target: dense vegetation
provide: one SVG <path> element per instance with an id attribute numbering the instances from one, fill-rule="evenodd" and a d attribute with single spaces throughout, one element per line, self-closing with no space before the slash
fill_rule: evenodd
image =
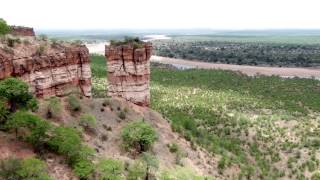
<path id="1" fill-rule="evenodd" d="M 275 66 L 297 66 L 301 67 L 320 66 L 320 44 L 303 44 L 295 43 L 297 44 L 289 43 L 277 43 L 260 41 L 257 37 L 255 42 L 251 38 L 248 43 L 243 36 L 244 41 L 237 40 L 231 41 L 229 37 L 214 39 L 205 39 L 200 36 L 196 38 L 191 36 L 192 37 L 178 37 L 171 40 L 162 40 L 154 42 L 155 48 L 155 54 L 161 56 L 194 60 L 199 60 L 209 62 L 233 64 L 239 64 Z"/>
<path id="2" fill-rule="evenodd" d="M 107 77 L 106 66 L 106 60 L 104 56 L 97 55 L 93 55 L 90 57 L 91 59 L 92 81 L 92 92 L 94 97 L 104 97 L 106 96 L 107 86 L 106 75 Z"/>
<path id="3" fill-rule="evenodd" d="M 4 19 L 0 18 L 0 35 L 4 35 L 9 33 L 11 29 L 10 28 L 6 21 Z"/>
<path id="4" fill-rule="evenodd" d="M 240 173 L 236 173 L 236 177 L 243 178 L 275 179 L 282 177 L 301 179 L 308 177 L 320 167 L 320 162 L 317 156 L 320 145 L 319 133 L 320 97 L 320 82 L 312 79 L 284 79 L 277 77 L 250 77 L 233 72 L 217 70 L 190 70 L 180 71 L 154 68 L 151 74 L 151 82 L 152 108 L 158 110 L 171 121 L 172 129 L 180 133 L 193 144 L 198 144 L 214 154 L 220 154 L 220 159 L 217 167 L 221 174 L 232 174 L 232 169 L 238 165 L 241 169 Z M 172 152 L 176 149 L 172 144 Z"/>

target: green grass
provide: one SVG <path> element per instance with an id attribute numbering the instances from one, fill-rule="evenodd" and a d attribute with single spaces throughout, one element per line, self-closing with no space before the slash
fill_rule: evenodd
<path id="1" fill-rule="evenodd" d="M 193 70 L 177 71 L 158 69 L 153 69 L 151 75 L 151 92 L 152 108 L 160 112 L 171 120 L 172 129 L 182 134 L 185 138 L 202 146 L 211 152 L 221 155 L 220 170 L 227 171 L 229 167 L 236 164 L 240 165 L 241 171 L 238 176 L 244 176 L 278 178 L 288 170 L 276 164 L 280 161 L 285 161 L 285 153 L 289 154 L 298 152 L 311 142 L 305 139 L 315 139 L 317 135 L 310 133 L 310 128 L 318 132 L 318 125 L 320 110 L 320 81 L 304 79 L 282 79 L 278 77 L 250 77 L 227 71 L 217 70 Z M 314 148 L 307 148 L 308 153 L 312 151 Z M 295 163 L 303 163 L 304 159 Z"/>
<path id="2" fill-rule="evenodd" d="M 192 142 L 201 146 L 216 156 L 219 160 L 213 169 L 223 175 L 234 173 L 234 177 L 246 179 L 250 177 L 254 179 L 277 179 L 283 176 L 292 179 L 297 179 L 303 176 L 310 178 L 320 167 L 318 158 L 320 143 L 320 81 L 309 79 L 284 79 L 277 77 L 267 77 L 263 76 L 251 77 L 228 71 L 216 70 L 189 70 L 179 71 L 153 68 L 151 75 L 151 107 L 160 112 L 170 120 L 173 129 Z M 106 87 L 106 77 L 104 57 L 92 56 L 93 89 L 101 89 Z M 239 172 L 233 170 L 237 167 L 241 168 Z"/>
<path id="3" fill-rule="evenodd" d="M 107 74 L 106 70 L 107 68 L 106 64 L 106 60 L 104 56 L 98 55 L 92 55 L 90 56 L 91 62 L 92 80 L 93 88 L 92 87 L 93 96 L 96 97 L 104 97 L 106 96 L 107 86 L 106 78 Z"/>

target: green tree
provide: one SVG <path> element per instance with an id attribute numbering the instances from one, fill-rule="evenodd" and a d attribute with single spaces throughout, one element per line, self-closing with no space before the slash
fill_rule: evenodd
<path id="1" fill-rule="evenodd" d="M 8 103 L 9 103 L 10 109 L 13 113 L 18 108 L 29 108 L 31 103 L 33 108 L 34 107 L 36 102 L 31 94 L 29 93 L 28 89 L 28 85 L 24 82 L 20 80 L 15 78 L 10 77 L 6 79 L 1 81 L 0 82 L 0 96 L 7 99 Z M 32 101 L 32 103 L 29 102 Z"/>
<path id="2" fill-rule="evenodd" d="M 59 154 L 66 155 L 70 162 L 70 158 L 74 156 L 81 148 L 82 146 L 81 142 L 81 138 L 79 132 L 75 129 L 67 127 L 58 127 L 53 130 L 52 135 L 49 141 L 48 142 L 49 147 L 53 150 L 59 153 Z"/>
<path id="3" fill-rule="evenodd" d="M 47 140 L 48 136 L 47 133 L 50 128 L 50 124 L 46 121 L 39 117 L 31 113 L 23 111 L 18 111 L 13 114 L 10 117 L 5 126 L 9 129 L 15 129 L 16 135 L 18 137 L 19 129 L 24 128 L 28 129 L 27 135 L 25 136 L 26 140 L 36 146 L 43 144 Z"/>
<path id="4" fill-rule="evenodd" d="M 0 35 L 4 35 L 9 33 L 11 29 L 10 26 L 9 27 L 7 23 L 4 19 L 0 18 Z"/>
<path id="5" fill-rule="evenodd" d="M 143 152 L 149 149 L 152 145 L 157 139 L 157 135 L 155 131 L 152 127 L 152 126 L 142 121 L 138 121 L 127 124 L 124 128 L 121 133 L 123 143 L 124 143 L 125 148 L 133 148 L 137 150 L 139 152 Z"/>
<path id="6" fill-rule="evenodd" d="M 101 160 L 97 165 L 97 166 L 96 170 L 100 180 L 122 180 L 124 179 L 123 174 L 124 169 L 123 164 L 121 161 L 112 159 L 103 159 L 105 160 Z"/>

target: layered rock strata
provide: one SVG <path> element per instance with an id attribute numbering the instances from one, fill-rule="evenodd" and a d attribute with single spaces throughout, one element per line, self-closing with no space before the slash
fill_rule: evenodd
<path id="1" fill-rule="evenodd" d="M 152 52 L 152 44 L 148 43 L 143 43 L 141 48 L 134 48 L 134 46 L 130 44 L 126 45 L 112 46 L 114 45 L 106 46 L 106 50 L 105 54 L 107 59 L 108 87 L 108 96 L 114 96 L 121 97 L 131 102 L 141 106 L 149 106 L 150 102 L 150 92 L 149 88 L 150 74 L 150 59 Z"/>
<path id="2" fill-rule="evenodd" d="M 78 45 L 76 46 L 62 46 L 57 50 L 51 50 L 50 53 L 39 54 L 35 53 L 33 55 L 21 56 L 18 57 L 0 48 L 0 80 L 10 77 L 17 77 L 23 80 L 29 84 L 30 90 L 33 93 L 38 97 L 57 96 L 63 96 L 74 90 L 79 90 L 85 97 L 91 97 L 91 71 L 89 61 L 89 52 L 86 46 Z M 29 47 L 30 51 L 33 48 Z"/>
<path id="3" fill-rule="evenodd" d="M 17 36 L 35 36 L 35 33 L 33 28 L 20 26 L 11 26 L 11 28 L 10 26 L 11 30 L 10 34 Z"/>

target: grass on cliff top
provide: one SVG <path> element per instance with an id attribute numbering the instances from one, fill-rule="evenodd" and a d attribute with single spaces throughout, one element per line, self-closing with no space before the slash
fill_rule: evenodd
<path id="1" fill-rule="evenodd" d="M 250 77 L 229 71 L 215 70 L 170 70 L 154 68 L 151 74 L 151 102 L 152 108 L 160 112 L 170 120 L 173 129 L 181 134 L 192 143 L 196 143 L 217 155 L 220 159 L 216 168 L 225 178 L 228 174 L 239 178 L 266 179 L 277 179 L 281 177 L 286 177 L 292 179 L 310 178 L 320 167 L 319 157 L 320 153 L 320 81 L 308 79 L 284 79 L 277 77 Z M 235 171 L 239 166 L 240 172 Z"/>

